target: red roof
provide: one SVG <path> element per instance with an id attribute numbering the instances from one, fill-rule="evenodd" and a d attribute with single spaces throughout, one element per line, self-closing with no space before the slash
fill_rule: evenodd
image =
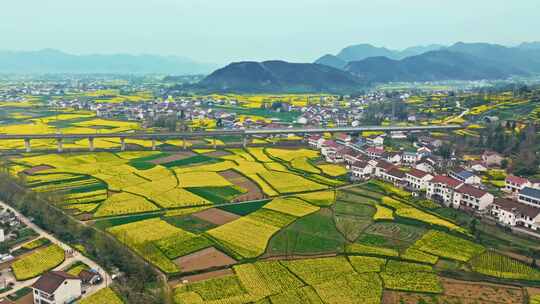
<path id="1" fill-rule="evenodd" d="M 509 182 L 513 184 L 522 185 L 526 184 L 529 182 L 528 179 L 512 175 L 510 175 L 506 177 L 506 181 Z"/>
<path id="2" fill-rule="evenodd" d="M 480 198 L 487 194 L 487 192 L 467 184 L 464 184 L 459 187 L 456 191 L 460 193 L 465 194 L 478 198 Z"/>
<path id="3" fill-rule="evenodd" d="M 369 164 L 365 161 L 359 160 L 361 161 L 357 161 L 351 164 L 351 167 L 364 168 Z"/>
<path id="4" fill-rule="evenodd" d="M 378 154 L 382 154 L 384 153 L 384 149 L 383 148 L 375 147 L 370 147 L 366 149 L 366 152 L 371 153 Z"/>
<path id="5" fill-rule="evenodd" d="M 327 147 L 332 147 L 334 148 L 338 147 L 337 143 L 335 141 L 331 140 L 328 140 L 324 141 L 323 145 Z"/>
<path id="6" fill-rule="evenodd" d="M 397 168 L 396 167 L 392 167 L 387 173 L 387 174 L 398 178 L 402 178 L 405 177 L 405 173 Z"/>
<path id="7" fill-rule="evenodd" d="M 447 176 L 440 175 L 436 175 L 431 181 L 431 183 L 437 183 L 444 184 L 452 188 L 455 188 L 462 184 L 462 182 L 455 179 L 451 178 Z"/>
<path id="8" fill-rule="evenodd" d="M 503 198 L 496 198 L 493 203 L 495 205 L 504 210 L 509 212 L 522 214 L 529 217 L 533 219 L 537 217 L 540 213 L 540 209 L 524 204 L 520 203 L 516 201 Z"/>
<path id="9" fill-rule="evenodd" d="M 384 169 L 386 171 L 390 170 L 396 167 L 394 165 L 383 160 L 379 160 L 377 163 L 377 167 L 380 168 Z"/>
<path id="10" fill-rule="evenodd" d="M 422 170 L 417 169 L 413 168 L 406 174 L 408 174 L 417 178 L 422 178 L 429 174 L 429 173 Z"/>

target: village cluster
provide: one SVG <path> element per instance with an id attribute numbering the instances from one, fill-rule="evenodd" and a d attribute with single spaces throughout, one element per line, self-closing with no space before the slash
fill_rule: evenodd
<path id="1" fill-rule="evenodd" d="M 445 206 L 463 210 L 479 216 L 492 218 L 502 225 L 530 233 L 540 233 L 540 181 L 512 175 L 507 175 L 501 188 L 502 196 L 496 196 L 489 192 L 482 183 L 481 175 L 491 168 L 500 168 L 504 157 L 494 151 L 485 151 L 481 156 L 481 160 L 464 163 L 458 163 L 455 157 L 450 161 L 432 153 L 441 147 L 443 141 L 426 136 L 420 137 L 414 144 L 416 151 L 386 151 L 384 144 L 385 135 L 375 135 L 355 141 L 348 135 L 343 135 L 335 140 L 328 140 L 321 136 L 315 135 L 308 138 L 310 146 L 319 150 L 328 163 L 344 163 L 350 174 L 350 178 L 355 181 L 365 181 L 373 178 L 382 180 L 412 192 L 415 197 L 424 196 Z"/>

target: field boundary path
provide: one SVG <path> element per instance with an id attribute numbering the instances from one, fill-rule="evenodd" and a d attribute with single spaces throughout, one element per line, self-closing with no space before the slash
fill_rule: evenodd
<path id="1" fill-rule="evenodd" d="M 2 201 L 0 201 L 0 207 L 8 208 L 14 212 L 21 222 L 22 222 L 37 233 L 41 237 L 49 239 L 51 243 L 60 246 L 66 253 L 66 257 L 63 263 L 53 269 L 54 270 L 61 270 L 78 261 L 82 262 L 89 266 L 92 269 L 98 272 L 103 278 L 102 283 L 95 285 L 90 285 L 88 289 L 86 289 L 85 297 L 90 295 L 107 286 L 112 282 L 112 279 L 108 272 L 95 262 L 82 254 L 68 245 L 59 240 L 53 235 L 45 231 L 31 221 L 15 209 Z M 20 282 L 15 281 L 12 289 L 0 294 L 0 299 L 23 288 L 31 286 L 40 277 Z"/>

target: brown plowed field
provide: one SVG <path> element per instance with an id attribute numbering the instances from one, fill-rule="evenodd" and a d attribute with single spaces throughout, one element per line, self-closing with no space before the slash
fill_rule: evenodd
<path id="1" fill-rule="evenodd" d="M 180 268 L 184 272 L 190 272 L 200 270 L 208 269 L 218 267 L 224 267 L 236 264 L 237 261 L 232 258 L 224 253 L 218 250 L 213 247 L 211 247 L 193 253 L 176 259 L 175 262 Z"/>
<path id="2" fill-rule="evenodd" d="M 233 184 L 247 191 L 246 193 L 239 196 L 234 199 L 233 202 L 239 202 L 246 201 L 257 200 L 265 198 L 265 196 L 261 189 L 252 181 L 241 174 L 233 170 L 228 170 L 218 173 L 227 180 Z"/>

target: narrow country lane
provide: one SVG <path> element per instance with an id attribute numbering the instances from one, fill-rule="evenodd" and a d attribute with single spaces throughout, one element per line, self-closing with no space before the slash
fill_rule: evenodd
<path id="1" fill-rule="evenodd" d="M 103 277 L 103 281 L 99 284 L 89 286 L 84 296 L 85 297 L 94 293 L 103 288 L 107 287 L 112 281 L 111 276 L 99 265 L 73 248 L 57 239 L 55 236 L 43 230 L 19 212 L 12 207 L 1 201 L 0 202 L 0 206 L 11 209 L 22 222 L 37 233 L 41 237 L 47 238 L 53 243 L 63 248 L 66 253 L 66 260 L 60 265 L 53 269 L 56 270 L 61 270 L 78 261 L 82 262 L 89 266 L 92 269 L 96 271 Z M 15 284 L 11 290 L 0 294 L 0 299 L 23 288 L 31 286 L 38 278 L 28 280 L 19 282 L 14 282 Z"/>

